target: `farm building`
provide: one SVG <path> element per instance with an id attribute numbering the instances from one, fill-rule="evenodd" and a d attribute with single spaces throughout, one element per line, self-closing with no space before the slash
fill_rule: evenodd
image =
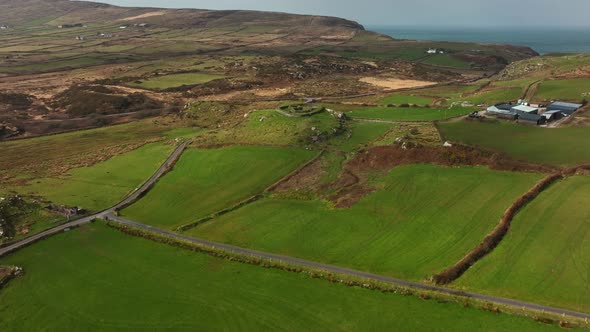
<path id="1" fill-rule="evenodd" d="M 546 120 L 547 121 L 552 121 L 561 119 L 563 116 L 563 115 L 562 111 L 556 110 L 552 110 L 554 111 L 547 111 L 540 115 L 543 116 Z"/>
<path id="2" fill-rule="evenodd" d="M 570 115 L 574 113 L 576 111 L 583 106 L 582 104 L 578 104 L 565 102 L 554 102 L 547 106 L 547 111 L 562 111 L 560 112 L 566 115 Z"/>
<path id="3" fill-rule="evenodd" d="M 517 115 L 517 119 L 519 123 L 529 124 L 536 125 L 541 125 L 546 123 L 546 118 L 537 114 L 532 113 L 528 113 L 519 111 L 516 115 Z"/>
<path id="4" fill-rule="evenodd" d="M 519 105 L 512 107 L 512 109 L 511 110 L 518 113 L 522 112 L 523 113 L 534 114 L 538 114 L 539 113 L 539 109 L 534 107 L 523 105 Z"/>
<path id="5" fill-rule="evenodd" d="M 497 104 L 493 106 L 491 106 L 487 108 L 487 112 L 493 113 L 498 112 L 502 113 L 502 111 L 511 111 L 514 106 L 514 105 L 506 103 L 502 103 L 504 104 Z"/>

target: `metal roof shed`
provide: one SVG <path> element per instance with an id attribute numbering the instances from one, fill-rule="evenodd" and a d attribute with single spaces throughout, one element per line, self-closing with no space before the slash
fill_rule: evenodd
<path id="1" fill-rule="evenodd" d="M 547 106 L 547 110 L 550 111 L 556 110 L 561 111 L 566 114 L 569 115 L 573 114 L 576 111 L 583 106 L 582 104 L 578 104 L 565 102 L 554 102 Z"/>
<path id="2" fill-rule="evenodd" d="M 518 113 L 519 112 L 521 112 L 531 114 L 538 114 L 539 109 L 537 108 L 524 105 L 520 105 L 512 107 L 512 110 Z"/>

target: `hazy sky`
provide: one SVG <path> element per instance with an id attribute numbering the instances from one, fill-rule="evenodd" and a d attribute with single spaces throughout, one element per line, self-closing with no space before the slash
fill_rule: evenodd
<path id="1" fill-rule="evenodd" d="M 590 0 L 166 0 L 95 0 L 123 6 L 143 6 L 177 8 L 222 9 L 246 9 L 335 16 L 351 19 L 366 25 L 412 25 L 455 26 L 590 26 L 587 16 L 590 11 Z"/>

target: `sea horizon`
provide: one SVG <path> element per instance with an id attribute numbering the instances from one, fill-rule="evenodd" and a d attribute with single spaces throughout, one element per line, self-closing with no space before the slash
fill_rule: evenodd
<path id="1" fill-rule="evenodd" d="M 561 53 L 590 53 L 590 29 L 586 27 L 561 27 L 543 26 L 511 27 L 507 26 L 489 27 L 457 27 L 390 25 L 365 25 L 366 29 L 393 37 L 398 39 L 467 42 L 473 42 L 491 44 L 506 44 L 530 47 L 540 54 Z"/>

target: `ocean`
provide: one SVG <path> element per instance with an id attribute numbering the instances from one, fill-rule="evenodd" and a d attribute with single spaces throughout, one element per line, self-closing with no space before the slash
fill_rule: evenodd
<path id="1" fill-rule="evenodd" d="M 590 28 L 510 28 L 506 27 L 498 28 L 447 28 L 425 27 L 389 26 L 366 26 L 367 29 L 399 39 L 427 40 L 440 41 L 457 41 L 502 44 L 508 44 L 526 46 L 530 47 L 541 54 L 556 53 L 590 53 Z"/>

